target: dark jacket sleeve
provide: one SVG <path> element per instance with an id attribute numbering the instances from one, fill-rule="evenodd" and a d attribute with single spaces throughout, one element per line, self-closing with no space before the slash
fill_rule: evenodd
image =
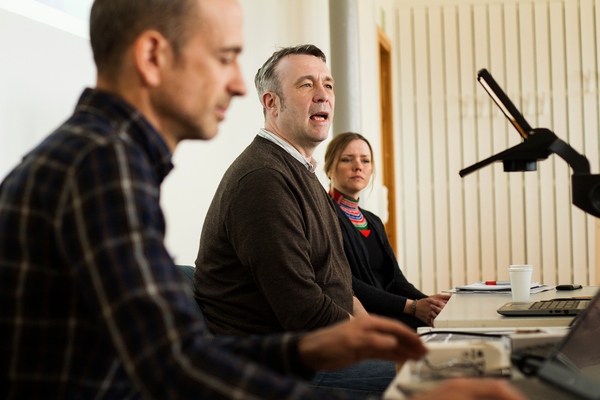
<path id="1" fill-rule="evenodd" d="M 398 318 L 404 316 L 403 311 L 407 299 L 419 299 L 427 296 L 414 287 L 405 277 L 400 269 L 388 239 L 382 222 L 375 214 L 362 210 L 368 221 L 370 229 L 374 231 L 382 241 L 389 268 L 393 270 L 393 279 L 385 288 L 381 288 L 373 274 L 369 265 L 368 253 L 359 233 L 338 205 L 336 209 L 343 237 L 344 248 L 353 276 L 352 282 L 354 293 L 368 312 Z"/>
<path id="2" fill-rule="evenodd" d="M 387 291 L 394 294 L 406 297 L 410 299 L 419 299 L 429 297 L 416 288 L 406 278 L 401 270 L 389 241 L 383 224 L 380 218 L 374 214 L 366 210 L 362 210 L 366 217 L 372 229 L 376 230 L 380 239 L 381 239 L 387 256 L 390 261 L 394 275 L 392 282 L 387 288 Z"/>

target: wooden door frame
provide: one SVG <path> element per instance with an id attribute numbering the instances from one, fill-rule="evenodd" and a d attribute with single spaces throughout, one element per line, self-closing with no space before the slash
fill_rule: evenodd
<path id="1" fill-rule="evenodd" d="M 387 236 L 395 254 L 397 254 L 397 226 L 395 170 L 395 155 L 393 123 L 393 116 L 392 65 L 392 51 L 391 42 L 385 33 L 377 26 L 379 73 L 380 95 L 381 150 L 381 156 L 382 164 L 380 168 L 382 175 L 382 183 L 387 189 L 388 219 L 385 225 Z"/>

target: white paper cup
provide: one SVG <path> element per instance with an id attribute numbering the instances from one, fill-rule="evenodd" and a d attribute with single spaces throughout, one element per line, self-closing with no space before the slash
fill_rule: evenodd
<path id="1" fill-rule="evenodd" d="M 511 288 L 512 298 L 513 302 L 529 302 L 530 294 L 530 289 L 533 265 L 511 265 L 509 268 L 509 272 Z"/>

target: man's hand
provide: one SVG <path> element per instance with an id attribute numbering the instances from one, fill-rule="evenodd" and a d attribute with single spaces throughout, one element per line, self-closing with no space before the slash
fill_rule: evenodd
<path id="1" fill-rule="evenodd" d="M 374 358 L 403 362 L 409 359 L 415 360 L 421 358 L 427 351 L 420 339 L 412 330 L 397 321 L 387 318 L 372 316 L 360 316 L 349 321 L 344 322 L 306 334 L 299 342 L 299 354 L 305 365 L 313 370 L 328 370 L 342 368 L 363 360 Z"/>
<path id="2" fill-rule="evenodd" d="M 527 400 L 522 394 L 510 386 L 507 381 L 486 379 L 469 379 L 461 378 L 454 379 L 442 384 L 431 390 L 410 398 L 413 400 L 437 400 L 441 399 L 446 400 Z"/>

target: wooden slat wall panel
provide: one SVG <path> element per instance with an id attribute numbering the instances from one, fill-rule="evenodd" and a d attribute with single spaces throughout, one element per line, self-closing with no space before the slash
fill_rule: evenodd
<path id="1" fill-rule="evenodd" d="M 541 217 L 539 233 L 541 240 L 541 249 L 540 280 L 544 282 L 556 282 L 557 266 L 557 243 L 556 230 L 557 224 L 554 215 L 556 207 L 554 180 L 555 176 L 555 162 L 562 163 L 564 161 L 552 157 L 545 161 L 543 167 L 539 166 L 540 192 L 540 207 Z M 535 46 L 536 82 L 537 103 L 535 120 L 529 122 L 540 127 L 552 127 L 552 118 L 550 113 L 551 99 L 551 47 L 549 37 L 550 24 L 549 19 L 549 5 L 545 2 L 536 2 L 534 7 Z"/>
<path id="2" fill-rule="evenodd" d="M 595 227 L 596 225 L 595 234 L 595 266 L 594 270 L 590 272 L 591 276 L 591 282 L 595 282 L 596 284 L 600 284 L 600 219 L 595 219 Z M 600 89 L 600 78 L 598 75 L 600 64 L 600 49 L 596 47 L 596 51 L 595 55 L 596 61 L 595 75 L 596 81 L 595 94 L 599 93 Z M 597 1 L 595 3 L 594 21 L 596 27 L 600 22 L 600 8 Z M 600 46 L 600 29 L 596 28 L 595 31 L 595 41 L 597 47 Z M 597 162 L 600 162 L 600 155 L 596 162 L 592 159 L 589 160 L 594 171 L 598 171 L 598 167 Z M 597 111 L 597 115 L 600 116 L 600 103 Z M 597 95 L 595 99 L 599 99 Z"/>
<path id="3" fill-rule="evenodd" d="M 522 104 L 520 68 L 521 61 L 520 38 L 518 19 L 518 4 L 510 3 L 504 6 L 503 14 L 504 18 L 505 52 L 505 78 L 504 89 L 508 95 L 515 103 L 518 108 L 522 110 Z M 525 236 L 524 193 L 523 188 L 525 177 L 520 173 L 512 173 L 508 175 L 509 181 L 509 212 L 511 244 L 510 257 L 512 264 L 521 264 L 526 262 L 525 245 Z M 513 146 L 519 143 L 520 139 L 513 129 L 508 134 L 508 145 Z"/>
<path id="4" fill-rule="evenodd" d="M 511 264 L 511 241 L 509 211 L 509 175 L 503 172 L 499 165 L 494 165 L 489 168 L 493 171 L 494 203 L 494 218 L 495 242 L 494 251 L 496 255 L 496 260 L 494 278 L 503 280 L 507 279 L 505 266 Z M 505 43 L 503 18 L 488 18 L 489 22 L 490 50 L 489 65 L 482 65 L 492 71 L 495 79 L 503 84 L 506 80 L 505 73 Z M 509 147 L 508 140 L 508 122 L 486 93 L 480 91 L 479 95 L 489 111 L 492 128 L 490 132 L 492 139 L 492 148 L 490 154 L 495 154 Z M 503 9 L 501 3 L 489 4 L 488 11 L 490 15 L 503 16 Z"/>
<path id="5" fill-rule="evenodd" d="M 535 33 L 532 3 L 522 3 L 518 9 L 518 22 L 520 61 L 516 67 L 520 66 L 521 88 L 521 111 L 533 128 L 537 126 L 535 119 L 536 113 L 536 91 L 535 78 L 536 74 L 535 53 Z M 524 197 L 524 224 L 523 228 L 525 233 L 525 260 L 530 264 L 537 266 L 532 276 L 533 280 L 540 281 L 541 277 L 541 241 L 539 227 L 541 226 L 539 178 L 539 167 L 537 172 L 533 172 L 522 174 L 525 186 Z"/>
<path id="6" fill-rule="evenodd" d="M 598 132 L 598 113 L 597 70 L 596 45 L 595 41 L 596 37 L 594 14 L 594 4 L 593 0 L 581 0 L 579 13 L 581 30 L 580 35 L 581 41 L 582 103 L 583 127 L 582 132 Z M 586 268 L 585 273 L 588 280 L 592 280 L 593 261 L 595 257 L 595 218 L 586 214 L 587 232 L 587 258 L 585 264 Z M 584 147 L 582 150 L 590 161 L 590 165 L 593 172 L 598 172 L 599 148 L 598 135 L 584 135 Z M 577 275 L 577 269 L 573 272 Z"/>
<path id="7" fill-rule="evenodd" d="M 415 171 L 418 179 L 417 195 L 418 205 L 417 211 L 420 225 L 419 240 L 421 244 L 430 243 L 434 244 L 429 251 L 422 251 L 420 269 L 422 277 L 419 286 L 423 288 L 430 288 L 433 283 L 434 271 L 434 251 L 435 245 L 433 231 L 433 206 L 432 185 L 433 179 L 432 175 L 433 169 L 431 131 L 431 115 L 432 111 L 430 102 L 431 84 L 429 70 L 430 63 L 429 52 L 429 29 L 427 10 L 422 8 L 414 10 L 414 30 L 419 37 L 425 37 L 425 45 L 415 47 L 415 74 L 416 122 L 417 162 Z"/>
<path id="8" fill-rule="evenodd" d="M 580 22 L 579 1 L 566 1 L 565 6 L 565 27 L 566 57 L 567 79 L 568 129 L 568 141 L 572 147 L 580 152 L 584 152 L 583 127 L 582 79 L 581 51 Z M 587 280 L 587 230 L 585 213 L 573 206 L 571 210 L 572 220 L 572 247 L 572 266 L 582 266 L 571 271 L 573 281 Z"/>
<path id="9" fill-rule="evenodd" d="M 419 237 L 420 227 L 418 217 L 416 158 L 416 139 L 417 129 L 415 121 L 414 59 L 414 41 L 422 39 L 415 37 L 413 30 L 413 14 L 400 12 L 397 19 L 399 48 L 406 52 L 404 57 L 399 58 L 398 63 L 399 67 L 400 111 L 401 120 L 397 124 L 400 128 L 401 134 L 398 141 L 400 145 L 401 155 L 399 161 L 401 168 L 400 178 L 402 203 L 398 208 L 400 219 L 398 226 L 404 229 L 404 242 L 399 244 L 405 257 L 401 261 L 405 274 L 410 281 L 416 283 L 420 282 L 421 252 L 419 248 Z"/>
<path id="10" fill-rule="evenodd" d="M 428 9 L 429 39 L 429 65 L 431 85 L 429 96 L 431 100 L 431 123 L 433 179 L 432 193 L 433 197 L 433 212 L 434 234 L 432 238 L 434 242 L 434 263 L 431 276 L 424 276 L 424 280 L 432 282 L 434 286 L 432 291 L 442 290 L 450 286 L 450 275 L 447 267 L 450 263 L 449 244 L 448 201 L 448 159 L 447 154 L 448 148 L 447 144 L 448 140 L 446 106 L 446 92 L 444 74 L 444 69 L 446 64 L 443 44 L 444 30 L 442 10 L 440 6 L 433 6 Z"/>
<path id="11" fill-rule="evenodd" d="M 459 49 L 459 43 L 457 39 L 458 25 L 458 13 L 456 7 L 444 5 L 442 9 L 443 15 L 444 39 L 443 44 L 445 59 L 445 69 L 443 77 L 446 83 L 446 91 L 444 95 L 446 99 L 447 136 L 448 178 L 448 198 L 450 242 L 449 241 L 450 263 L 446 266 L 442 265 L 438 266 L 438 271 L 445 267 L 450 269 L 450 285 L 445 288 L 452 287 L 467 281 L 466 276 L 466 252 L 464 196 L 464 182 L 457 173 L 464 165 L 462 157 L 462 139 L 460 133 L 462 129 L 462 108 L 459 73 L 460 58 Z M 444 290 L 444 286 L 440 284 L 437 289 Z"/>
<path id="12" fill-rule="evenodd" d="M 479 221 L 482 244 L 487 243 L 494 243 L 495 239 L 494 219 L 493 168 L 486 168 L 478 173 L 479 187 Z M 488 116 L 489 112 L 489 104 L 481 94 L 477 84 L 475 84 L 474 102 L 476 123 L 475 140 L 477 144 L 477 160 L 487 159 L 492 152 L 491 120 Z M 487 5 L 475 5 L 473 9 L 474 41 L 474 65 L 476 69 L 489 65 L 489 58 L 490 50 L 489 46 L 488 15 Z M 477 276 L 487 269 L 493 270 L 495 255 L 495 247 L 491 247 L 480 252 L 480 271 Z"/>
<path id="13" fill-rule="evenodd" d="M 551 106 L 549 111 L 552 117 L 552 124 L 551 129 L 565 141 L 569 142 L 567 118 L 568 105 L 567 98 L 565 39 L 564 5 L 560 2 L 549 3 L 549 15 L 551 54 L 550 62 L 551 70 Z M 555 174 L 554 178 L 556 205 L 554 212 L 556 217 L 557 250 L 557 269 L 555 273 L 555 282 L 570 282 L 572 278 L 572 252 L 571 217 L 570 184 L 570 168 L 561 160 L 555 160 L 554 167 Z M 556 210 L 562 211 L 556 214 Z"/>
<path id="14" fill-rule="evenodd" d="M 537 172 L 506 174 L 498 162 L 462 179 L 458 175 L 459 170 L 519 143 L 520 137 L 476 82 L 476 70 L 487 67 L 533 127 L 547 127 L 590 159 L 592 173 L 598 173 L 600 162 L 598 79 L 600 52 L 599 0 L 455 1 L 399 0 L 396 18 L 397 25 L 396 52 L 399 81 L 399 122 L 401 206 L 398 227 L 402 229 L 401 260 L 405 274 L 425 292 L 434 292 L 482 279 L 508 279 L 507 268 L 510 263 L 530 263 L 534 265 L 534 279 L 549 284 L 574 282 L 588 284 L 596 282 L 595 219 L 571 205 L 570 167 L 556 155 L 539 163 Z"/>
<path id="15" fill-rule="evenodd" d="M 459 77 L 461 84 L 460 91 L 461 97 L 464 101 L 462 112 L 462 131 L 457 133 L 462 136 L 462 156 L 463 167 L 478 162 L 475 109 L 475 101 L 476 91 L 475 82 L 473 78 L 476 67 L 474 63 L 474 49 L 473 14 L 471 5 L 459 5 L 458 9 L 459 25 L 459 55 L 460 59 L 459 66 Z M 464 190 L 466 266 L 466 277 L 468 281 L 481 274 L 481 241 L 479 219 L 479 204 L 478 190 L 479 176 L 473 176 L 471 180 L 464 180 Z"/>

